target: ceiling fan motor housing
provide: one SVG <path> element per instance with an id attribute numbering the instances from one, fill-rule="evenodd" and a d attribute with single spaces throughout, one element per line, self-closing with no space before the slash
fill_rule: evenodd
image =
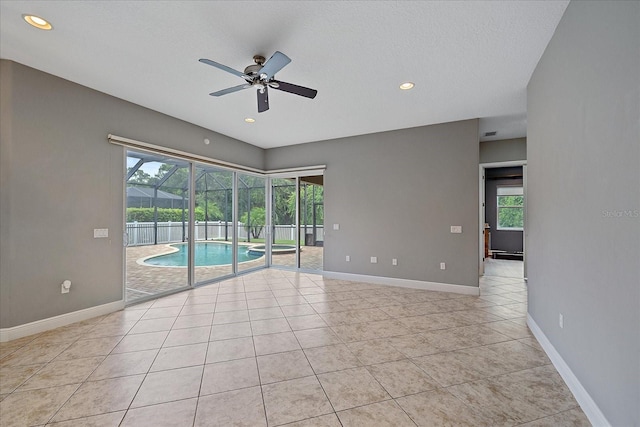
<path id="1" fill-rule="evenodd" d="M 254 64 L 247 66 L 244 70 L 244 74 L 252 76 L 252 75 L 256 75 L 258 72 L 262 67 L 262 65 L 258 64 Z"/>
<path id="2" fill-rule="evenodd" d="M 260 55 L 254 55 L 253 59 L 255 63 L 246 67 L 244 70 L 244 74 L 252 76 L 257 74 L 259 71 L 264 65 L 265 61 L 265 57 L 264 57 Z"/>

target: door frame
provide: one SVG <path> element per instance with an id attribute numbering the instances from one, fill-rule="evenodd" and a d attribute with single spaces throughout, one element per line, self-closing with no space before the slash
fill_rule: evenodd
<path id="1" fill-rule="evenodd" d="M 295 223 L 296 246 L 295 267 L 281 266 L 277 265 L 273 267 L 289 270 L 317 273 L 317 270 L 312 270 L 301 268 L 301 261 L 300 252 L 302 243 L 300 239 L 301 226 L 300 213 L 300 186 L 301 178 L 308 176 L 324 176 L 325 168 L 320 169 L 307 169 L 295 171 L 267 173 L 268 181 L 267 185 L 271 190 L 271 180 L 274 178 L 295 179 L 296 209 L 296 225 Z M 270 231 L 273 225 L 272 210 L 272 199 L 270 196 L 269 201 L 269 218 L 267 227 Z M 272 267 L 272 256 L 269 252 L 268 263 L 268 268 Z M 271 240 L 269 237 L 269 248 L 271 245 Z M 324 245 L 323 247 L 323 259 L 324 257 Z"/>
<path id="2" fill-rule="evenodd" d="M 527 273 L 525 238 L 527 231 L 527 160 L 517 160 L 513 161 L 479 163 L 479 253 L 478 251 L 479 261 L 478 269 L 480 277 L 484 275 L 484 235 L 485 213 L 485 169 L 508 167 L 522 166 L 523 172 L 524 212 L 523 237 L 523 257 L 524 277 L 526 281 Z"/>

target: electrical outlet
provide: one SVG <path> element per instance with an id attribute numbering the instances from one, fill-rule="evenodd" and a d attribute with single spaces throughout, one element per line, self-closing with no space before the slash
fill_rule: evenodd
<path id="1" fill-rule="evenodd" d="M 345 260 L 346 262 L 350 262 L 350 256 L 348 255 L 346 255 Z"/>
<path id="2" fill-rule="evenodd" d="M 443 262 L 440 263 L 440 268 L 441 270 L 445 270 L 446 268 L 446 264 Z"/>
<path id="3" fill-rule="evenodd" d="M 461 234 L 462 232 L 462 226 L 451 226 L 450 228 L 450 232 L 456 234 Z"/>
<path id="4" fill-rule="evenodd" d="M 563 315 L 561 312 L 559 315 L 559 327 L 562 328 L 564 327 L 564 320 Z"/>
<path id="5" fill-rule="evenodd" d="M 394 258 L 392 260 L 392 264 L 393 266 L 397 266 L 398 264 L 398 260 Z"/>
<path id="6" fill-rule="evenodd" d="M 338 230 L 340 229 L 340 225 L 336 223 L 337 224 L 333 224 L 333 230 Z"/>
<path id="7" fill-rule="evenodd" d="M 371 257 L 370 260 L 371 263 L 373 264 L 377 263 L 377 257 Z"/>

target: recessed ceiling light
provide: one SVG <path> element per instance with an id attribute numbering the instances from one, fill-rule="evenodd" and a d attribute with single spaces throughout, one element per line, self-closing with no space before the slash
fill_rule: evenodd
<path id="1" fill-rule="evenodd" d="M 255 119 L 248 117 L 243 120 L 247 123 L 254 123 L 255 121 Z"/>
<path id="2" fill-rule="evenodd" d="M 29 24 L 39 29 L 46 30 L 50 30 L 53 28 L 51 24 L 46 20 L 38 16 L 34 15 L 33 15 L 26 14 L 22 15 L 24 20 Z"/>
<path id="3" fill-rule="evenodd" d="M 414 83 L 410 82 L 404 82 L 399 86 L 401 90 L 408 90 L 413 88 L 414 87 Z"/>

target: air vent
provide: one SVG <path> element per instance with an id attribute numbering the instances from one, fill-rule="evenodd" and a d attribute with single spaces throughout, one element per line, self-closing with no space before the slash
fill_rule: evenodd
<path id="1" fill-rule="evenodd" d="M 498 131 L 492 131 L 490 132 L 486 132 L 484 135 L 485 137 L 496 136 L 497 132 Z"/>

